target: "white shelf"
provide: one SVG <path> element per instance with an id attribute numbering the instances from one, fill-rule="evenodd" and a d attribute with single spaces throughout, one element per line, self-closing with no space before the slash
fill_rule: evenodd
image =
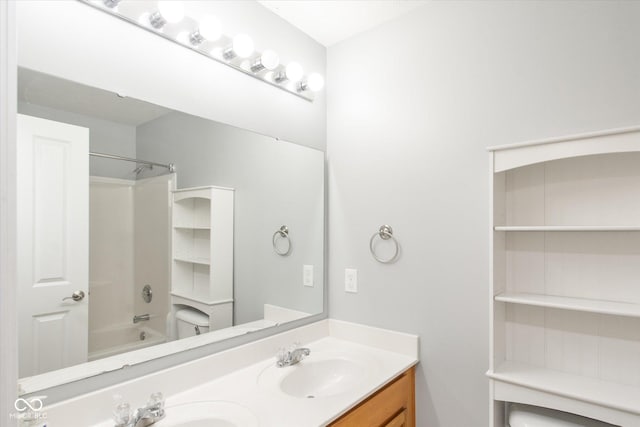
<path id="1" fill-rule="evenodd" d="M 494 231 L 640 231 L 640 226 L 495 226 Z"/>
<path id="2" fill-rule="evenodd" d="M 172 296 L 184 299 L 204 305 L 211 306 L 230 303 L 233 303 L 234 299 L 214 300 L 205 300 L 198 296 L 195 296 L 188 292 L 172 290 L 171 293 Z"/>
<path id="3" fill-rule="evenodd" d="M 172 228 L 176 229 L 185 230 L 211 230 L 211 227 L 209 226 L 188 226 L 176 225 Z"/>
<path id="4" fill-rule="evenodd" d="M 582 401 L 636 414 L 640 414 L 640 388 L 638 387 L 571 374 L 517 362 L 508 361 L 499 366 L 495 371 L 487 373 L 489 377 L 495 380 L 526 387 L 552 394 Z"/>
<path id="5" fill-rule="evenodd" d="M 189 263 L 203 265 L 210 265 L 210 260 L 206 258 L 198 257 L 174 257 L 175 262 L 176 261 Z"/>
<path id="6" fill-rule="evenodd" d="M 552 308 L 595 313 L 613 315 L 632 317 L 640 317 L 640 304 L 587 299 L 558 296 L 536 294 L 524 293 L 503 293 L 495 296 L 495 300 L 500 302 Z"/>

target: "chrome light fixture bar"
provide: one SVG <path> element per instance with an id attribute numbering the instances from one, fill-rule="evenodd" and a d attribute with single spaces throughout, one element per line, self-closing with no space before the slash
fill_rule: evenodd
<path id="1" fill-rule="evenodd" d="M 143 3 L 130 0 L 78 0 L 78 1 L 173 42 L 272 86 L 311 102 L 315 99 L 313 93 L 322 90 L 324 83 L 323 77 L 316 72 L 305 76 L 301 65 L 295 61 L 285 65 L 280 63 L 279 55 L 271 50 L 256 53 L 252 39 L 247 35 L 241 34 L 231 37 L 222 34 L 220 22 L 214 16 L 205 16 L 198 19 L 184 15 L 182 1 L 168 0 L 153 2 L 156 6 L 150 10 L 126 13 L 126 4 L 139 5 Z M 150 2 L 143 2 L 148 6 Z"/>

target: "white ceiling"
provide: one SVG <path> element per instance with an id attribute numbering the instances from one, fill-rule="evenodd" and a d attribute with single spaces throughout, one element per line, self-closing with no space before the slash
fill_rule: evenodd
<path id="1" fill-rule="evenodd" d="M 122 98 L 112 92 L 102 90 L 26 69 L 20 67 L 18 75 L 18 97 L 20 101 L 65 111 L 94 117 L 126 125 L 137 126 L 166 114 L 172 110 L 156 105 L 130 98 Z"/>
<path id="2" fill-rule="evenodd" d="M 427 0 L 273 0 L 256 0 L 261 4 L 269 9 L 325 46 L 330 46 L 374 27 L 382 23 L 393 19 L 427 3 Z"/>

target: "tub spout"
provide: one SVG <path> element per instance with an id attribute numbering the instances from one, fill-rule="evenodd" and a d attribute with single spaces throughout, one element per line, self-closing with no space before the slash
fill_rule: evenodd
<path id="1" fill-rule="evenodd" d="M 140 315 L 134 315 L 133 320 L 133 324 L 137 323 L 141 321 L 146 321 L 150 320 L 150 315 L 148 314 L 144 314 Z"/>

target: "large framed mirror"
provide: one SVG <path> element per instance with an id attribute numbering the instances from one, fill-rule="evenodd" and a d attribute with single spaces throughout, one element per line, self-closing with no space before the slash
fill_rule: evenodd
<path id="1" fill-rule="evenodd" d="M 21 67 L 18 78 L 18 206 L 19 218 L 18 236 L 19 368 L 21 393 L 34 393 L 115 371 L 112 382 L 127 377 L 130 366 L 166 367 L 212 351 L 252 340 L 324 315 L 325 152 L 156 105 Z"/>

